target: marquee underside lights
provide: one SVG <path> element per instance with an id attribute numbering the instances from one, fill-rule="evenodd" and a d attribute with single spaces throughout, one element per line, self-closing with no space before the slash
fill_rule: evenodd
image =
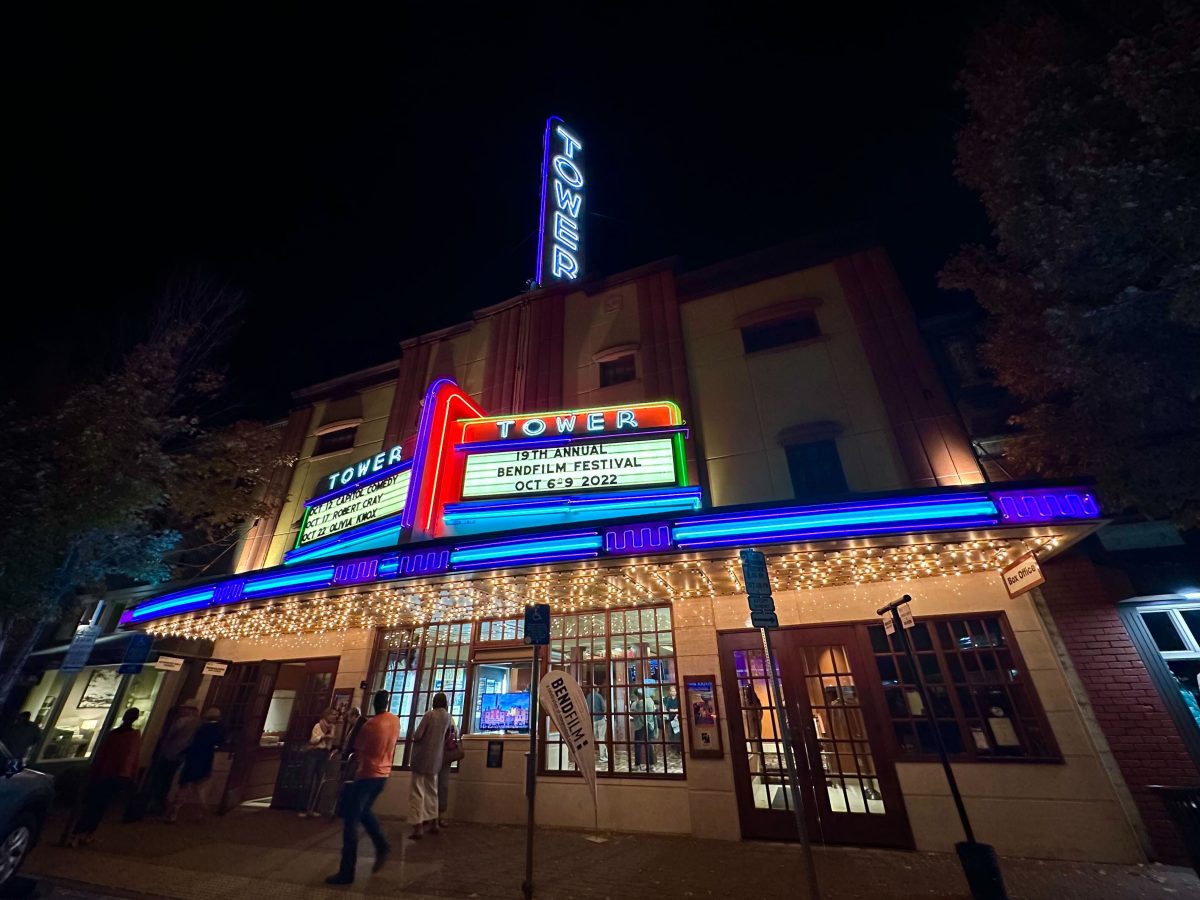
<path id="1" fill-rule="evenodd" d="M 630 561 L 592 559 L 515 575 L 501 566 L 486 570 L 358 588 L 348 594 L 277 600 L 255 608 L 218 608 L 203 616 L 181 615 L 158 620 L 147 626 L 152 633 L 202 639 L 287 640 L 356 628 L 388 627 L 519 615 L 527 603 L 549 603 L 555 611 L 570 612 L 631 607 L 649 603 L 730 602 L 745 614 L 737 553 L 729 551 L 699 560 Z M 1001 571 L 1015 554 L 1031 551 L 1042 555 L 1053 551 L 1060 539 L 1054 535 L 971 541 L 929 541 L 900 545 L 792 552 L 767 550 L 770 580 L 777 593 L 929 578 L 955 578 Z M 635 541 L 650 551 L 665 525 L 650 524 Z M 558 539 L 577 542 L 577 549 L 558 551 L 589 553 L 597 537 L 592 533 L 576 533 L 576 537 Z M 822 596 L 821 603 L 832 609 L 853 602 L 853 593 Z M 967 596 L 976 589 L 967 581 L 962 588 Z M 860 614 L 860 607 L 847 607 L 847 616 Z M 528 552 L 550 553 L 545 545 Z M 494 541 L 490 553 L 505 545 Z"/>
<path id="2" fill-rule="evenodd" d="M 869 551 L 891 554 L 913 552 L 908 548 L 937 540 L 937 534 L 1018 529 L 1019 535 L 986 544 L 990 546 L 1008 545 L 1055 546 L 1062 533 L 1043 529 L 1058 522 L 1071 529 L 1099 518 L 1098 509 L 1076 518 L 1065 498 L 1081 493 L 1077 487 L 1039 489 L 1059 492 L 1063 513 L 1032 525 L 1014 526 L 1003 521 L 996 502 L 1011 491 L 983 492 L 950 487 L 933 493 L 837 504 L 686 515 L 652 522 L 616 522 L 622 511 L 605 512 L 603 529 L 540 531 L 515 536 L 430 542 L 371 556 L 270 570 L 178 591 L 143 603 L 125 616 L 124 621 L 137 625 L 164 618 L 229 609 L 240 600 L 266 600 L 351 584 L 378 591 L 380 584 L 435 578 L 453 578 L 453 571 L 502 570 L 507 568 L 583 560 L 583 566 L 622 567 L 621 559 L 753 545 L 765 548 L 817 542 L 855 540 L 880 543 L 882 535 L 903 535 L 887 539 L 906 546 Z M 469 510 L 475 503 L 450 507 L 450 515 L 519 515 L 524 504 L 562 502 L 562 498 L 520 498 L 512 500 L 480 502 L 481 509 Z M 663 490 L 566 498 L 568 504 L 635 502 L 642 511 L 655 502 L 670 502 L 671 492 Z M 825 576 L 806 581 L 808 588 L 836 582 Z M 961 571 L 979 571 L 984 562 L 973 560 Z M 913 573 L 904 568 L 890 570 L 899 578 Z M 939 571 L 949 571 L 944 561 L 938 564 Z"/>

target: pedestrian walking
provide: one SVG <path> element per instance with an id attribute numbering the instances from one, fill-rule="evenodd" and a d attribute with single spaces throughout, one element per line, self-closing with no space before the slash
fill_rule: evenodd
<path id="1" fill-rule="evenodd" d="M 172 796 L 176 778 L 182 765 L 186 751 L 191 744 L 201 724 L 198 702 L 192 698 L 181 703 L 175 711 L 175 717 L 160 741 L 146 780 L 147 802 L 147 811 L 153 814 L 162 814 L 167 822 L 175 822 L 176 812 Z"/>
<path id="2" fill-rule="evenodd" d="M 113 799 L 121 792 L 133 784 L 138 773 L 141 745 L 141 734 L 133 727 L 140 715 L 140 709 L 130 708 L 123 713 L 121 724 L 104 738 L 90 767 L 80 815 L 74 826 L 68 845 L 73 847 L 94 842 L 95 833 Z"/>
<path id="3" fill-rule="evenodd" d="M 437 780 L 444 761 L 446 737 L 451 725 L 446 695 L 440 692 L 434 695 L 431 708 L 425 714 L 413 734 L 410 755 L 411 783 L 409 820 L 413 827 L 410 835 L 411 839 L 421 839 L 426 826 L 431 833 L 437 833 L 439 829 L 438 816 Z"/>
<path id="4" fill-rule="evenodd" d="M 0 735 L 0 739 L 14 758 L 23 762 L 26 757 L 37 744 L 42 734 L 41 728 L 32 721 L 30 712 L 24 711 L 16 716 L 14 720 L 8 724 Z"/>
<path id="5" fill-rule="evenodd" d="M 441 828 L 447 827 L 448 823 L 445 816 L 448 806 L 448 797 L 449 777 L 453 763 L 459 761 L 465 757 L 465 752 L 462 746 L 460 736 L 451 717 L 449 723 L 449 729 L 446 734 L 442 766 L 438 774 L 437 783 L 438 812 L 437 825 Z"/>
<path id="6" fill-rule="evenodd" d="M 326 708 L 312 730 L 305 751 L 305 777 L 306 789 L 304 810 L 299 813 L 300 817 L 320 817 L 317 807 L 321 788 L 329 761 L 335 749 L 335 722 L 338 712 L 332 708 Z"/>
<path id="7" fill-rule="evenodd" d="M 594 687 L 588 697 L 588 704 L 592 719 L 595 741 L 598 752 L 597 764 L 603 769 L 607 770 L 609 763 L 609 753 L 607 737 L 607 705 L 599 687 Z"/>
<path id="8" fill-rule="evenodd" d="M 374 844 L 376 853 L 373 872 L 379 872 L 390 854 L 390 847 L 372 810 L 372 806 L 384 788 L 391 773 L 400 731 L 400 719 L 388 711 L 389 693 L 379 690 L 373 697 L 374 714 L 360 729 L 354 748 L 353 761 L 356 768 L 353 782 L 347 788 L 343 802 L 343 843 L 340 869 L 325 880 L 334 885 L 353 884 L 357 859 L 358 829 L 360 822 Z"/>
<path id="9" fill-rule="evenodd" d="M 207 813 L 207 801 L 205 790 L 212 774 L 216 751 L 226 740 L 226 731 L 221 719 L 221 710 L 213 705 L 204 711 L 201 723 L 184 755 L 179 777 L 179 789 L 176 807 L 176 813 L 187 805 L 199 806 L 201 818 Z"/>

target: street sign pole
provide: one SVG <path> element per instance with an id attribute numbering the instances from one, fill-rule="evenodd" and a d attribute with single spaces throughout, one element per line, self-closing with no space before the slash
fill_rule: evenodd
<path id="1" fill-rule="evenodd" d="M 535 819 L 535 800 L 537 757 L 537 737 L 539 721 L 539 703 L 538 690 L 540 675 L 540 647 L 549 643 L 549 604 L 537 604 L 526 607 L 525 616 L 525 641 L 532 645 L 532 670 L 530 683 L 529 726 L 530 741 L 526 767 L 527 819 L 526 860 L 525 878 L 522 884 L 522 890 L 525 900 L 532 900 L 534 887 L 533 882 L 533 854 Z"/>
<path id="2" fill-rule="evenodd" d="M 949 758 L 945 743 L 938 725 L 915 651 L 909 638 L 908 631 L 914 624 L 909 605 L 911 597 L 906 594 L 876 611 L 892 620 L 894 632 L 898 632 L 911 668 L 924 711 L 937 745 L 939 756 L 966 839 L 955 846 L 974 900 L 1009 900 L 994 849 L 991 845 L 977 843 Z"/>
<path id="3" fill-rule="evenodd" d="M 804 856 L 809 900 L 821 900 L 812 849 L 807 827 L 805 809 L 799 782 L 798 769 L 793 748 L 793 733 L 789 724 L 771 639 L 771 632 L 778 625 L 765 556 L 759 550 L 741 550 L 740 554 L 752 625 L 760 630 L 769 682 L 771 686 L 774 707 L 778 715 L 779 730 L 777 736 L 783 745 L 789 788 L 798 835 Z"/>

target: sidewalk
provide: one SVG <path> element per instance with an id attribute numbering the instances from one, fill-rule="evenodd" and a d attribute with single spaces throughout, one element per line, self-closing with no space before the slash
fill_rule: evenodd
<path id="1" fill-rule="evenodd" d="M 105 823 L 93 848 L 69 850 L 56 846 L 62 821 L 49 823 L 43 842 L 29 858 L 25 874 L 86 884 L 103 890 L 193 900 L 331 900 L 353 896 L 400 895 L 413 898 L 521 898 L 525 832 L 523 828 L 461 824 L 415 843 L 401 838 L 407 829 L 402 820 L 383 821 L 393 843 L 393 858 L 379 875 L 369 875 L 374 852 L 365 834 L 361 840 L 358 880 L 351 888 L 329 888 L 322 880 L 336 869 L 340 844 L 340 820 L 304 820 L 291 813 L 268 810 L 240 810 L 200 823 Z M 798 847 L 788 844 L 710 841 L 681 837 L 614 835 L 608 843 L 592 844 L 581 833 L 541 830 L 535 842 L 535 896 L 544 900 L 663 900 L 667 898 L 752 898 L 758 900 L 798 900 L 802 895 Z M 824 900 L 936 898 L 964 898 L 968 896 L 956 858 L 944 855 L 844 848 L 817 848 L 817 867 Z M 1012 900 L 1123 900 L 1137 898 L 1200 897 L 1200 883 L 1190 869 L 1163 867 L 1103 866 L 1008 859 L 1002 863 Z"/>

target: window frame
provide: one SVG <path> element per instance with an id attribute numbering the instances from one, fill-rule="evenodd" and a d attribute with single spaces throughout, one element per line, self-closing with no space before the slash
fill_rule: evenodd
<path id="1" fill-rule="evenodd" d="M 353 450 L 356 445 L 357 431 L 360 423 L 356 423 L 348 426 L 319 431 L 316 435 L 316 439 L 310 459 L 317 459 Z M 335 436 L 349 433 L 349 443 L 345 446 L 322 449 L 322 442 Z"/>
<path id="2" fill-rule="evenodd" d="M 947 754 L 952 764 L 1064 764 L 1064 757 L 1006 613 L 1002 610 L 982 610 L 975 612 L 913 617 L 916 624 L 926 624 L 932 635 L 931 646 L 938 662 L 938 670 L 954 713 L 954 721 L 959 730 L 964 752 Z M 970 733 L 970 717 L 964 713 L 958 695 L 958 683 L 952 677 L 946 658 L 947 652 L 936 638 L 936 623 L 993 618 L 997 619 L 1013 663 L 1020 673 L 1019 684 L 1025 688 L 1032 713 L 1032 717 L 1045 736 L 1048 754 L 1034 756 L 993 755 L 979 752 Z M 891 714 L 877 660 L 885 654 L 898 661 L 907 657 L 902 645 L 884 654 L 876 650 L 871 637 L 871 629 L 884 630 L 882 623 L 869 623 L 865 625 L 868 643 L 875 669 L 871 676 L 878 679 L 881 687 L 881 712 L 889 752 L 895 762 L 940 762 L 939 753 L 908 752 L 902 747 L 895 728 L 897 721 Z M 911 721 L 927 721 L 923 715 L 910 717 Z M 885 634 L 885 638 L 891 648 L 893 637 Z M 917 654 L 924 652 L 913 647 Z"/>
<path id="3" fill-rule="evenodd" d="M 532 648 L 521 639 L 482 640 L 483 625 L 511 621 L 513 617 L 491 617 L 484 619 L 472 619 L 404 626 L 376 627 L 366 680 L 369 687 L 364 701 L 364 713 L 368 712 L 371 697 L 388 669 L 380 664 L 384 657 L 386 634 L 405 631 L 412 635 L 417 658 L 413 699 L 406 730 L 402 725 L 401 736 L 396 745 L 403 748 L 392 768 L 396 771 L 410 771 L 411 735 L 423 713 L 419 700 L 424 696 L 432 696 L 433 690 L 425 691 L 428 646 L 424 636 L 424 630 L 441 626 L 469 628 L 470 634 L 464 661 L 463 711 L 456 721 L 462 738 L 485 740 L 513 740 L 528 743 L 528 734 L 508 735 L 470 732 L 469 728 L 473 717 L 477 686 L 475 676 L 478 654 L 505 654 L 516 662 L 526 655 L 532 663 Z M 670 615 L 671 657 L 674 682 L 657 682 L 660 689 L 674 686 L 682 704 L 679 657 L 675 652 L 675 614 L 673 604 L 661 602 L 632 607 L 583 611 L 562 614 L 552 613 L 552 619 L 587 614 L 604 614 L 606 652 L 611 652 L 611 615 L 619 612 L 652 610 L 657 618 L 657 609 L 666 608 Z M 681 772 L 635 771 L 596 771 L 600 779 L 685 780 L 687 776 L 687 745 L 682 733 L 681 719 L 680 751 Z M 579 771 L 570 769 L 546 769 L 549 715 L 543 710 L 539 713 L 538 772 L 551 777 L 583 778 Z M 539 678 L 545 677 L 552 668 L 548 650 L 539 654 Z M 612 684 L 605 699 L 609 704 L 608 717 L 612 720 Z M 608 655 L 603 662 L 611 667 L 614 661 Z"/>
<path id="4" fill-rule="evenodd" d="M 748 357 L 779 350 L 803 346 L 823 340 L 826 336 L 821 327 L 820 321 L 815 310 L 797 310 L 772 318 L 745 322 L 738 327 L 744 355 Z M 813 333 L 794 337 L 775 343 L 754 347 L 750 346 L 756 336 L 778 333 L 779 329 L 794 324 L 811 325 Z M 751 340 L 747 340 L 749 331 Z"/>
<path id="5" fill-rule="evenodd" d="M 598 388 L 603 389 L 633 382 L 638 381 L 637 356 L 634 350 L 605 359 L 597 360 L 598 372 Z M 625 373 L 624 364 L 628 361 L 628 377 L 607 381 L 605 377 L 606 371 L 621 374 Z"/>
<path id="6" fill-rule="evenodd" d="M 614 724 L 618 716 L 628 721 L 633 717 L 626 706 L 626 712 L 613 713 L 613 701 L 617 687 L 611 681 L 612 672 L 617 662 L 612 655 L 612 615 L 634 611 L 651 611 L 656 619 L 659 609 L 665 609 L 669 612 L 672 653 L 671 657 L 635 657 L 635 664 L 647 663 L 651 659 L 659 660 L 660 673 L 663 658 L 670 660 L 674 678 L 671 682 L 659 681 L 655 683 L 660 692 L 673 686 L 680 704 L 675 715 L 681 718 L 682 697 L 678 655 L 675 651 L 675 613 L 673 604 L 669 602 L 608 609 L 580 610 L 551 618 L 569 618 L 582 616 L 601 615 L 606 619 L 604 635 L 606 654 L 603 660 L 588 661 L 589 666 L 601 663 L 609 668 L 610 683 L 605 686 L 604 697 L 607 706 L 605 714 L 608 722 L 609 770 L 596 769 L 596 775 L 599 780 L 627 779 L 680 781 L 687 778 L 687 746 L 683 734 L 683 719 L 679 718 L 681 730 L 679 742 L 680 772 L 633 770 L 620 772 L 613 769 L 615 751 L 617 744 L 613 738 Z M 548 739 L 548 715 L 542 712 L 540 720 L 540 738 L 538 742 L 538 774 L 550 777 L 582 778 L 582 773 L 575 768 L 551 769 L 546 765 L 551 743 Z M 663 736 L 652 744 L 656 750 L 664 753 L 670 741 L 666 739 L 666 719 L 661 704 L 657 714 L 663 717 Z M 548 652 L 542 656 L 541 676 L 545 676 L 553 668 Z M 657 628 L 652 632 L 641 631 L 622 631 L 617 635 L 623 637 L 632 634 L 663 634 Z M 640 681 L 636 684 L 628 682 L 621 685 L 628 693 L 647 682 Z M 628 748 L 632 748 L 634 743 L 630 738 L 622 742 Z M 629 657 L 622 657 L 621 664 L 629 666 Z M 556 643 L 552 624 L 551 646 Z M 580 684 L 586 695 L 590 685 Z"/>

